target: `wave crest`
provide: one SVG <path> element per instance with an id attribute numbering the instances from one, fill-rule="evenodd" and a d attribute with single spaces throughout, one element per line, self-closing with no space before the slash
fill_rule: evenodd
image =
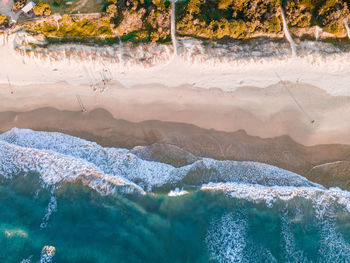
<path id="1" fill-rule="evenodd" d="M 254 162 L 222 161 L 206 158 L 198 158 L 192 163 L 178 168 L 164 163 L 141 159 L 130 150 L 117 148 L 105 148 L 93 142 L 56 132 L 39 132 L 26 129 L 19 129 L 15 128 L 0 135 L 0 142 L 2 146 L 0 152 L 0 170 L 4 175 L 15 174 L 21 171 L 38 171 L 46 183 L 57 184 L 63 181 L 85 180 L 86 183 L 96 189 L 103 188 L 107 192 L 111 191 L 110 186 L 129 186 L 142 192 L 141 188 L 151 191 L 153 187 L 193 185 L 199 186 L 205 183 L 214 182 L 231 182 L 251 184 L 287 186 L 322 187 L 295 173 L 270 165 Z M 143 149 L 143 155 L 149 157 Z"/>

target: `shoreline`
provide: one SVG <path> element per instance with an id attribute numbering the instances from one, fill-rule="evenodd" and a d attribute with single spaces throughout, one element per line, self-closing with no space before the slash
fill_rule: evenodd
<path id="1" fill-rule="evenodd" d="M 44 108 L 20 113 L 16 112 L 0 112 L 0 133 L 4 132 L 14 127 L 21 128 L 27 128 L 40 131 L 60 132 L 95 142 L 105 147 L 118 147 L 130 149 L 141 154 L 150 151 L 152 155 L 146 154 L 150 160 L 168 163 L 175 166 L 188 164 L 186 160 L 196 160 L 196 157 L 207 157 L 220 160 L 253 161 L 269 164 L 294 172 L 306 177 L 312 176 L 314 181 L 319 182 L 315 172 L 318 166 L 329 167 L 330 173 L 338 175 L 337 164 L 340 161 L 350 164 L 350 145 L 330 144 L 326 145 L 304 146 L 297 143 L 287 136 L 282 136 L 265 139 L 249 135 L 243 130 L 232 132 L 224 132 L 211 129 L 204 129 L 191 124 L 150 120 L 137 123 L 115 118 L 106 110 L 98 109 L 85 113 L 77 111 L 62 111 L 51 108 Z M 347 175 L 340 172 L 339 177 L 347 178 Z M 331 179 L 332 175 L 325 178 Z M 320 178 L 324 181 L 328 179 Z"/>

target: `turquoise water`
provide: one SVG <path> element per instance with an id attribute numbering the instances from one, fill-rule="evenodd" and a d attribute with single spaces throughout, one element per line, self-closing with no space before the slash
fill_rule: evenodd
<path id="1" fill-rule="evenodd" d="M 319 220 L 310 200 L 299 198 L 286 202 L 277 202 L 271 207 L 263 203 L 234 199 L 220 192 L 194 191 L 186 195 L 175 197 L 160 194 L 136 195 L 120 195 L 104 196 L 91 189 L 80 184 L 66 184 L 54 193 L 49 189 L 42 189 L 38 175 L 32 174 L 26 176 L 21 175 L 13 179 L 1 179 L 0 196 L 1 205 L 0 214 L 0 262 L 20 262 L 24 259 L 31 259 L 31 262 L 40 262 L 42 248 L 47 245 L 56 247 L 52 262 L 347 262 L 350 258 L 350 214 L 334 203 L 327 209 L 332 209 L 332 215 L 325 215 Z M 52 196 L 56 198 L 57 206 L 49 217 L 46 227 L 41 227 Z"/>
<path id="2" fill-rule="evenodd" d="M 272 175 L 265 172 L 268 167 L 254 164 L 256 177 L 262 175 L 271 179 L 252 184 L 245 176 L 252 176 L 250 171 L 244 163 L 247 174 L 243 173 L 239 165 L 228 171 L 229 163 L 215 163 L 217 170 L 206 170 L 201 165 L 199 171 L 192 167 L 178 181 L 164 181 L 164 187 L 158 184 L 150 190 L 151 181 L 140 175 L 135 181 L 144 191 L 125 191 L 124 184 L 132 185 L 128 179 L 111 183 L 110 175 L 104 174 L 96 179 L 102 169 L 107 170 L 102 164 L 107 162 L 104 157 L 111 162 L 120 162 L 126 153 L 128 158 L 122 160 L 125 177 L 132 178 L 128 173 L 147 173 L 136 165 L 142 163 L 141 167 L 155 167 L 160 164 L 150 162 L 147 166 L 124 149 L 112 159 L 110 155 L 105 155 L 107 150 L 76 138 L 58 134 L 40 134 L 36 132 L 17 131 L 0 137 L 3 143 L 0 149 L 0 213 L 0 262 L 284 262 L 350 262 L 350 193 L 339 189 L 327 189 L 296 177 L 294 178 L 297 185 L 283 177 L 284 170 L 273 170 Z M 63 138 L 71 144 L 70 151 L 64 153 L 62 141 L 57 148 L 45 141 L 45 136 L 51 136 L 51 141 L 58 141 Z M 187 193 L 177 196 L 168 196 L 168 188 L 183 186 Z M 26 141 L 24 133 L 37 137 L 40 142 Z M 223 177 L 230 173 L 240 173 L 240 177 Z M 46 149 L 39 152 L 32 150 L 42 148 L 44 143 Z M 157 171 L 165 174 L 169 170 L 163 168 Z M 202 185 L 203 180 L 216 182 Z M 196 184 L 196 176 L 201 178 L 200 184 Z M 66 158 L 80 155 L 76 160 Z M 280 186 L 270 185 L 272 178 L 274 183 Z M 74 176 L 89 176 L 70 179 Z M 77 171 L 79 163 L 82 172 Z M 94 153 L 96 149 L 103 152 Z M 179 174 L 171 172 L 174 176 Z"/>

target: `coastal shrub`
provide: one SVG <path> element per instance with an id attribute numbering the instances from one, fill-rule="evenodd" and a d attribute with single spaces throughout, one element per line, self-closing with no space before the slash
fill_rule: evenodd
<path id="1" fill-rule="evenodd" d="M 33 7 L 33 11 L 36 16 L 49 16 L 51 13 L 50 5 L 46 3 L 40 2 L 39 2 Z"/>
<path id="2" fill-rule="evenodd" d="M 24 6 L 26 2 L 26 0 L 22 0 L 18 1 L 14 1 L 13 8 L 12 6 L 13 11 L 17 11 L 21 9 L 23 6 L 24 8 Z"/>
<path id="3" fill-rule="evenodd" d="M 218 8 L 221 9 L 227 9 L 233 2 L 233 0 L 219 0 L 218 3 Z"/>
<path id="4" fill-rule="evenodd" d="M 287 19 L 289 24 L 296 27 L 302 28 L 306 28 L 312 26 L 317 25 L 324 29 L 327 32 L 332 33 L 336 35 L 345 31 L 343 20 L 349 15 L 348 2 L 343 0 L 294 0 L 292 1 L 286 1 L 284 5 L 285 5 Z"/>
<path id="5" fill-rule="evenodd" d="M 241 39 L 264 35 L 272 37 L 283 30 L 281 15 L 281 2 L 285 10 L 287 21 L 294 31 L 317 25 L 336 36 L 345 34 L 344 19 L 350 17 L 348 7 L 350 1 L 339 0 L 210 0 L 177 0 L 176 5 L 176 33 L 181 36 L 187 36 L 210 39 L 234 38 Z M 169 41 L 170 35 L 171 1 L 167 0 L 104 0 L 105 12 L 101 18 L 73 19 L 67 15 L 63 15 L 58 27 L 52 22 L 37 26 L 43 34 L 55 37 L 86 37 L 117 38 L 121 37 L 135 41 L 147 41 L 160 42 Z M 39 2 L 36 8 L 38 14 L 45 15 L 49 13 L 47 3 L 43 6 Z"/>
<path id="6" fill-rule="evenodd" d="M 4 15 L 0 14 L 0 27 L 5 26 L 7 26 L 9 22 L 9 19 Z"/>
<path id="7" fill-rule="evenodd" d="M 166 2 L 163 0 L 152 0 L 153 4 L 157 6 L 157 8 L 161 10 L 165 10 L 166 8 Z"/>
<path id="8" fill-rule="evenodd" d="M 253 0 L 249 1 L 237 0 L 221 0 L 217 1 L 201 0 L 190 0 L 187 5 L 182 5 L 177 27 L 179 34 L 196 36 L 203 38 L 215 38 L 219 39 L 227 36 L 233 38 L 247 38 L 259 33 L 276 33 L 282 31 L 282 24 L 280 18 L 280 0 Z"/>
<path id="9" fill-rule="evenodd" d="M 117 13 L 117 6 L 114 4 L 112 4 L 108 6 L 106 10 L 106 12 L 108 16 L 108 17 L 112 18 L 116 17 Z"/>
<path id="10" fill-rule="evenodd" d="M 44 22 L 44 23 L 38 25 L 36 28 L 37 31 L 43 31 L 48 33 L 53 32 L 57 30 L 57 26 L 53 23 L 48 22 Z"/>
<path id="11" fill-rule="evenodd" d="M 35 24 L 35 32 L 44 34 L 47 38 L 73 38 L 75 39 L 91 37 L 102 38 L 113 38 L 114 34 L 112 30 L 112 26 L 108 18 L 104 17 L 100 19 L 77 18 L 75 19 L 68 15 L 63 15 L 62 18 L 58 22 L 58 26 L 56 20 L 47 20 L 44 22 Z M 32 30 L 32 24 L 27 24 L 28 30 Z"/>
<path id="12" fill-rule="evenodd" d="M 275 16 L 265 22 L 265 27 L 267 30 L 267 32 L 276 33 L 280 32 L 282 31 L 281 20 L 277 17 Z"/>

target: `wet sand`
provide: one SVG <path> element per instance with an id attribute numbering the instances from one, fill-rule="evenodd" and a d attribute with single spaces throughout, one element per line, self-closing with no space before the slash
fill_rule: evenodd
<path id="1" fill-rule="evenodd" d="M 8 111 L 21 112 L 29 111 L 45 107 L 52 107 L 60 110 L 77 111 L 81 110 L 78 100 L 80 99 L 87 112 L 96 109 L 105 109 L 115 118 L 135 122 L 151 120 L 192 124 L 201 128 L 229 132 L 243 130 L 252 136 L 258 136 L 262 138 L 272 138 L 286 135 L 292 138 L 296 142 L 307 146 L 323 144 L 350 144 L 350 122 L 346 121 L 350 119 L 350 97 L 331 96 L 321 89 L 307 84 L 295 83 L 278 84 L 264 88 L 244 87 L 231 92 L 214 89 L 207 90 L 187 85 L 176 87 L 168 87 L 158 84 L 139 85 L 131 88 L 126 88 L 118 83 L 111 84 L 103 93 L 95 92 L 88 86 L 71 86 L 63 82 L 58 84 L 44 85 L 14 86 L 0 85 L 0 112 Z"/>
<path id="2" fill-rule="evenodd" d="M 350 145 L 340 145 L 335 144 L 312 146 L 307 147 L 297 143 L 288 136 L 283 136 L 267 139 L 251 136 L 244 131 L 226 132 L 200 128 L 194 125 L 181 123 L 157 121 L 145 121 L 138 123 L 117 119 L 104 109 L 97 109 L 87 113 L 82 113 L 78 111 L 62 111 L 51 108 L 44 108 L 21 113 L 11 112 L 0 112 L 0 131 L 4 131 L 13 127 L 50 131 L 58 131 L 94 141 L 104 146 L 115 146 L 129 148 L 142 145 L 157 147 L 153 159 L 163 161 L 169 153 L 177 150 L 179 159 L 183 156 L 185 151 L 196 156 L 212 157 L 217 159 L 246 160 L 257 161 L 271 164 L 306 176 L 311 168 L 317 165 L 342 160 L 350 160 Z"/>

